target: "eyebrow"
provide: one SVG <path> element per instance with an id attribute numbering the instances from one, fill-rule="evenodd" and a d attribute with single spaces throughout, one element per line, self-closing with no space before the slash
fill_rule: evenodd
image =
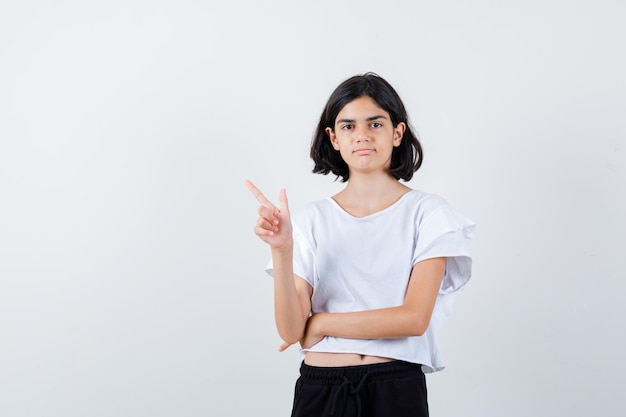
<path id="1" fill-rule="evenodd" d="M 387 119 L 385 116 L 381 115 L 376 115 L 367 118 L 366 121 L 372 121 L 380 119 Z M 353 119 L 340 119 L 336 121 L 336 124 L 343 123 L 353 123 L 357 120 Z"/>

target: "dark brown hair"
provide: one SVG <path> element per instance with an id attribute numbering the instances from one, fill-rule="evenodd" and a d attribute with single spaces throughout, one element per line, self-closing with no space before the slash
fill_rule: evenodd
<path id="1" fill-rule="evenodd" d="M 349 169 L 339 152 L 334 149 L 326 132 L 326 128 L 331 128 L 334 132 L 336 117 L 346 104 L 360 97 L 367 96 L 371 98 L 384 110 L 389 114 L 394 128 L 401 122 L 407 125 L 400 145 L 394 148 L 391 157 L 390 173 L 398 180 L 409 181 L 422 164 L 423 156 L 423 151 L 417 136 L 413 131 L 408 121 L 408 116 L 403 103 L 397 93 L 391 85 L 381 77 L 374 73 L 369 72 L 362 75 L 353 76 L 341 83 L 330 96 L 320 118 L 311 146 L 310 155 L 314 162 L 313 173 L 319 173 L 325 175 L 331 172 L 345 183 L 349 178 Z"/>

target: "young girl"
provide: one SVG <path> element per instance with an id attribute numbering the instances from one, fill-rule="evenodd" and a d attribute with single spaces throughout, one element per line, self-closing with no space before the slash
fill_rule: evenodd
<path id="1" fill-rule="evenodd" d="M 470 279 L 471 259 L 467 248 L 475 224 L 458 213 L 441 197 L 411 189 L 399 180 L 409 181 L 422 164 L 422 148 L 410 126 L 404 105 L 393 87 L 376 74 L 369 73 L 346 79 L 331 95 L 321 116 L 311 147 L 315 173 L 332 173 L 347 184 L 342 191 L 332 197 L 309 204 L 291 218 L 285 189 L 280 191 L 277 208 L 249 180 L 245 183 L 261 204 L 254 232 L 271 247 L 272 259 L 266 271 L 274 276 L 275 319 L 278 332 L 284 343 L 281 350 L 299 342 L 301 346 L 301 373 L 296 385 L 292 416 L 341 416 L 378 417 L 429 416 L 424 372 L 438 371 L 444 367 L 436 334 L 457 293 Z"/>

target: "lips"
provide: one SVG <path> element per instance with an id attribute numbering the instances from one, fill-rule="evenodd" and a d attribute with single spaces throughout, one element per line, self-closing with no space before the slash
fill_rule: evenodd
<path id="1" fill-rule="evenodd" d="M 353 153 L 359 155 L 368 155 L 374 152 L 374 149 L 368 148 L 362 148 L 354 151 Z"/>

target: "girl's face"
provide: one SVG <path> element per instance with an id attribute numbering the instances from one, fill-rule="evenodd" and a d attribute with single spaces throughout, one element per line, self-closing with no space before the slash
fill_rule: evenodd
<path id="1" fill-rule="evenodd" d="M 388 113 L 384 110 L 369 96 L 362 96 L 346 104 L 338 114 L 335 123 L 334 129 L 326 128 L 327 133 L 335 150 L 338 150 L 349 168 L 350 178 L 356 172 L 365 172 L 370 173 L 378 171 L 388 173 L 391 162 L 391 155 L 394 148 L 400 145 L 406 127 L 405 123 L 399 123 L 395 128 Z"/>

